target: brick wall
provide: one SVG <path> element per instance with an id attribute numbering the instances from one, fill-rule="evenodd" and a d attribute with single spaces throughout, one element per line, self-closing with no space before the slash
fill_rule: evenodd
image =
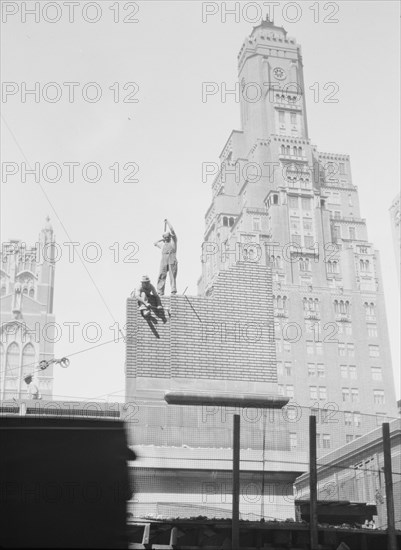
<path id="1" fill-rule="evenodd" d="M 136 300 L 129 298 L 127 302 L 127 317 L 128 333 L 126 355 L 127 398 L 145 391 L 189 388 L 201 390 L 263 392 L 276 393 L 276 365 L 273 322 L 271 269 L 267 267 L 249 264 L 239 264 L 219 274 L 210 296 L 187 297 L 180 295 L 163 298 L 163 306 L 171 311 L 171 318 L 167 314 L 165 323 L 159 319 L 151 327 L 139 313 Z"/>

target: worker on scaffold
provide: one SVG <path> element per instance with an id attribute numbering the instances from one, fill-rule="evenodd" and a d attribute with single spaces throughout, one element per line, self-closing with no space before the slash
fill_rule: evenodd
<path id="1" fill-rule="evenodd" d="M 154 243 L 154 245 L 162 249 L 162 256 L 157 285 L 158 294 L 162 296 L 164 295 L 167 273 L 169 271 L 171 290 L 171 294 L 177 294 L 176 281 L 178 266 L 176 255 L 177 247 L 177 237 L 175 232 L 169 221 L 165 218 L 165 231 L 167 226 L 169 230 L 164 232 L 162 238 Z"/>
<path id="2" fill-rule="evenodd" d="M 144 318 L 151 316 L 151 310 L 158 310 L 162 311 L 163 309 L 160 298 L 154 286 L 151 284 L 150 279 L 147 275 L 143 275 L 140 285 L 137 290 L 132 292 L 131 295 L 132 297 L 136 297 L 141 314 Z"/>

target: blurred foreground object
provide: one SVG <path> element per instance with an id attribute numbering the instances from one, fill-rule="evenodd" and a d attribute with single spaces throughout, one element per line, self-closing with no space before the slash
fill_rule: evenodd
<path id="1" fill-rule="evenodd" d="M 126 521 L 126 502 L 131 496 L 128 479 L 128 460 L 135 460 L 135 455 L 127 446 L 124 422 L 99 420 L 52 418 L 2 417 L 0 421 L 0 443 L 2 450 L 0 458 L 0 510 L 3 526 L 0 532 L 0 547 L 107 548 L 127 548 Z"/>

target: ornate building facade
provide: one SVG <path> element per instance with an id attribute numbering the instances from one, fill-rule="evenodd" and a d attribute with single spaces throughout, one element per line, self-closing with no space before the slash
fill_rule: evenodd
<path id="1" fill-rule="evenodd" d="M 310 139 L 308 132 L 301 48 L 284 29 L 264 20 L 244 42 L 238 56 L 242 129 L 231 133 L 220 156 L 220 169 L 212 184 L 213 199 L 205 217 L 206 226 L 202 251 L 202 275 L 199 281 L 199 294 L 211 295 L 219 273 L 238 263 L 270 265 L 273 271 L 274 328 L 276 344 L 278 384 L 279 393 L 287 396 L 297 405 L 311 409 L 319 414 L 319 443 L 323 452 L 336 448 L 372 429 L 387 416 L 397 417 L 397 412 L 379 254 L 369 239 L 365 219 L 361 217 L 357 188 L 352 179 L 349 155 L 319 152 Z M 293 426 L 292 448 L 299 446 L 306 428 L 300 421 Z"/>
<path id="2" fill-rule="evenodd" d="M 0 398 L 4 401 L 15 399 L 25 399 L 29 397 L 29 388 L 23 378 L 32 373 L 33 382 L 38 388 L 41 395 L 48 399 L 52 397 L 53 379 L 53 365 L 41 371 L 38 367 L 40 361 L 54 359 L 54 346 L 55 318 L 53 312 L 54 278 L 55 274 L 54 236 L 52 227 L 48 217 L 46 224 L 40 233 L 38 242 L 30 247 L 18 240 L 2 243 L 1 274 L 0 288 L 1 292 L 1 334 L 0 351 L 1 355 Z"/>

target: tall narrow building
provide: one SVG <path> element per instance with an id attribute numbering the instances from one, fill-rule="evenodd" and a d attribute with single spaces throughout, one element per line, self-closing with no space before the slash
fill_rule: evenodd
<path id="1" fill-rule="evenodd" d="M 32 374 L 33 380 L 43 398 L 51 399 L 53 384 L 53 365 L 41 371 L 38 367 L 40 361 L 54 359 L 55 321 L 53 306 L 55 263 L 54 236 L 52 227 L 48 217 L 46 224 L 40 233 L 38 242 L 30 247 L 18 240 L 2 243 L 2 256 L 0 270 L 1 307 L 0 346 L 1 361 L 0 380 L 0 399 L 5 401 L 14 399 L 25 399 L 30 397 L 28 386 L 24 380 L 27 375 Z"/>
<path id="2" fill-rule="evenodd" d="M 357 189 L 352 180 L 349 155 L 319 152 L 309 138 L 307 120 L 301 47 L 283 29 L 266 20 L 256 27 L 242 45 L 238 57 L 242 130 L 231 133 L 220 156 L 220 169 L 213 183 L 213 199 L 205 217 L 206 225 L 202 256 L 202 275 L 199 281 L 199 294 L 211 295 L 220 273 L 239 263 L 270 265 L 273 271 L 274 328 L 276 344 L 279 393 L 288 396 L 298 405 L 322 411 L 334 420 L 318 427 L 321 449 L 335 448 L 372 429 L 385 417 L 397 415 L 379 252 L 369 240 L 365 220 L 361 216 Z M 304 426 L 300 422 L 293 427 L 292 448 L 297 447 Z"/>

